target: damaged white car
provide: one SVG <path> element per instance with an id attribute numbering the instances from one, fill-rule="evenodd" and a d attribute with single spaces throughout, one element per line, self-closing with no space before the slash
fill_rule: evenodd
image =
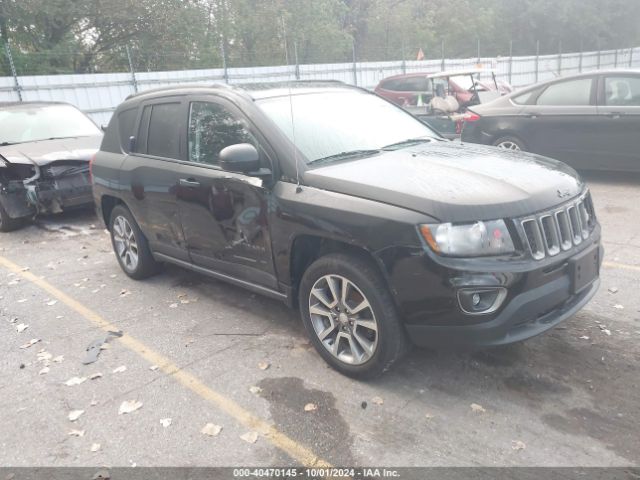
<path id="1" fill-rule="evenodd" d="M 71 208 L 89 206 L 93 203 L 91 188 L 90 160 L 99 148 L 102 138 L 102 132 L 87 116 L 71 105 L 62 103 L 23 102 L 0 104 L 0 232 L 8 232 L 21 227 L 25 221 L 40 213 L 58 213 Z"/>

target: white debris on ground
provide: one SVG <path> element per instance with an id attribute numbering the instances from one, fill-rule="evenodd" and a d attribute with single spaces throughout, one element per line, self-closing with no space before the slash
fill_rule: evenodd
<path id="1" fill-rule="evenodd" d="M 221 425 L 217 425 L 212 423 L 208 423 L 201 429 L 201 433 L 210 436 L 218 436 L 222 429 Z"/>
<path id="2" fill-rule="evenodd" d="M 119 415 L 132 413 L 133 412 L 139 409 L 143 406 L 143 403 L 139 401 L 135 400 L 131 400 L 127 401 L 123 401 L 119 408 L 118 413 Z"/>
<path id="3" fill-rule="evenodd" d="M 257 442 L 258 437 L 258 433 L 254 431 L 252 431 L 244 434 L 239 437 L 246 442 L 253 444 Z"/>

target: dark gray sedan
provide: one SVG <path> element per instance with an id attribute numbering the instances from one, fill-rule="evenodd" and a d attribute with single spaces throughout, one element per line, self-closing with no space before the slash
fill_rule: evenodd
<path id="1" fill-rule="evenodd" d="M 90 159 L 97 151 L 103 136 L 101 130 L 83 113 L 70 104 L 45 102 L 0 103 L 0 232 L 15 230 L 21 226 L 25 220 L 39 213 L 57 213 L 71 208 L 92 205 L 90 170 Z"/>
<path id="2" fill-rule="evenodd" d="M 475 115 L 468 115 L 462 133 L 462 141 L 492 145 L 511 150 L 525 150 L 564 161 L 577 169 L 596 170 L 640 171 L 640 71 L 626 70 L 612 70 L 595 72 L 557 79 L 529 87 L 486 104 L 475 106 L 470 109 Z"/>

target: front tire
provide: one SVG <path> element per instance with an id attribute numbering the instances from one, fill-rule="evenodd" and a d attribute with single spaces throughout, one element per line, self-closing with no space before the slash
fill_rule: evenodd
<path id="1" fill-rule="evenodd" d="M 157 273 L 159 266 L 153 257 L 149 248 L 147 241 L 130 211 L 124 205 L 117 205 L 112 211 L 110 219 L 110 231 L 113 249 L 119 263 L 124 272 L 130 277 L 137 280 L 146 278 Z"/>
<path id="2" fill-rule="evenodd" d="M 355 256 L 343 254 L 329 254 L 315 261 L 304 273 L 299 290 L 299 302 L 302 319 L 308 334 L 317 351 L 333 368 L 346 375 L 358 378 L 371 378 L 381 375 L 406 353 L 408 345 L 404 329 L 400 322 L 392 299 L 385 282 L 377 268 L 370 262 Z"/>
<path id="3" fill-rule="evenodd" d="M 10 232 L 21 228 L 25 224 L 26 218 L 11 218 L 6 211 L 1 202 L 0 203 L 0 232 Z"/>

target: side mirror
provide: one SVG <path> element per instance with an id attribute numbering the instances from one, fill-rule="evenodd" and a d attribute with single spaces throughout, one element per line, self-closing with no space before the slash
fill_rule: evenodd
<path id="1" fill-rule="evenodd" d="M 258 171 L 260 167 L 259 162 L 259 154 L 257 150 L 252 144 L 245 143 L 228 146 L 221 150 L 219 156 L 219 164 L 221 168 L 227 171 L 245 173 Z"/>
<path id="2" fill-rule="evenodd" d="M 106 132 L 107 126 L 108 125 L 103 124 L 101 126 L 100 124 L 100 129 L 104 132 Z"/>

